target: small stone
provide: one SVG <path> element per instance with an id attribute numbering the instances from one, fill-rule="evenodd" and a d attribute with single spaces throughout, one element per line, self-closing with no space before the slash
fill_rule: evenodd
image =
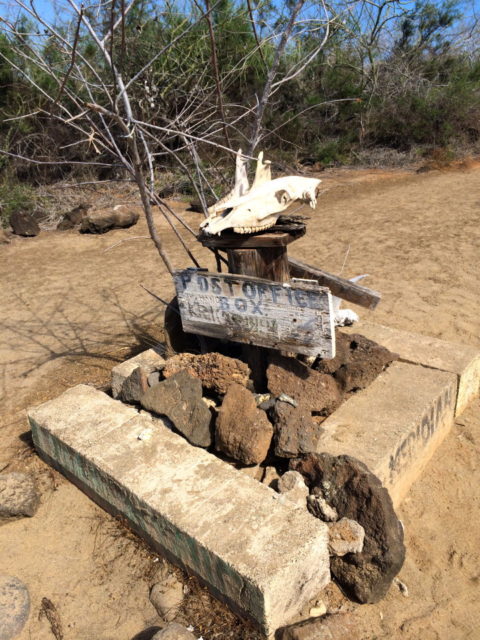
<path id="1" fill-rule="evenodd" d="M 152 586 L 150 593 L 150 601 L 157 611 L 158 615 L 168 622 L 172 621 L 176 616 L 184 598 L 183 585 L 172 573 L 161 581 Z"/>
<path id="2" fill-rule="evenodd" d="M 268 393 L 264 394 L 255 394 L 255 398 L 257 407 L 265 411 L 269 410 L 271 408 L 275 405 L 275 398 L 271 394 Z"/>
<path id="3" fill-rule="evenodd" d="M 267 369 L 268 390 L 277 397 L 285 394 L 291 398 L 306 411 L 331 413 L 340 404 L 341 396 L 337 384 L 332 376 L 322 373 L 310 368 L 295 358 L 288 358 L 272 352 L 269 358 L 270 362 Z"/>
<path id="4" fill-rule="evenodd" d="M 309 614 L 309 616 L 313 618 L 317 617 L 321 617 L 327 613 L 327 609 L 326 605 L 322 602 L 318 603 L 317 602 L 317 606 L 310 609 Z"/>
<path id="5" fill-rule="evenodd" d="M 282 475 L 278 481 L 277 488 L 278 492 L 285 495 L 291 501 L 300 506 L 305 507 L 306 505 L 306 500 L 309 493 L 309 490 L 305 483 L 302 475 L 295 471 L 288 471 Z"/>
<path id="6" fill-rule="evenodd" d="M 165 627 L 154 635 L 151 640 L 197 640 L 196 636 L 191 633 L 187 628 L 177 623 L 171 623 Z"/>
<path id="7" fill-rule="evenodd" d="M 144 409 L 167 417 L 181 434 L 193 445 L 208 448 L 212 442 L 212 416 L 210 410 L 202 400 L 202 388 L 200 380 L 189 376 L 185 371 L 181 371 L 170 378 L 148 389 L 139 400 Z"/>
<path id="8" fill-rule="evenodd" d="M 280 457 L 293 458 L 308 453 L 317 451 L 320 438 L 324 431 L 321 425 L 313 420 L 309 408 L 302 403 L 297 408 L 285 402 L 276 402 L 273 415 L 275 427 L 275 454 Z"/>
<path id="9" fill-rule="evenodd" d="M 297 407 L 298 406 L 298 402 L 286 394 L 285 393 L 281 393 L 278 397 L 278 401 L 287 403 L 293 407 Z"/>
<path id="10" fill-rule="evenodd" d="M 396 577 L 393 582 L 399 589 L 401 593 L 404 597 L 409 597 L 409 591 L 407 585 L 403 582 L 397 577 Z"/>
<path id="11" fill-rule="evenodd" d="M 203 399 L 203 401 L 206 405 L 208 407 L 212 410 L 216 410 L 217 409 L 217 405 L 213 399 L 209 398 L 204 396 L 202 399 Z"/>
<path id="12" fill-rule="evenodd" d="M 127 402 L 139 402 L 141 396 L 144 392 L 144 380 L 143 373 L 146 378 L 148 383 L 148 376 L 161 370 L 165 364 L 163 356 L 154 349 L 149 349 L 115 366 L 112 370 L 112 397 L 119 398 Z M 128 399 L 124 396 L 123 387 L 126 382 L 139 366 L 142 372 L 141 382 L 138 378 L 133 377 L 128 384 L 128 391 L 126 388 L 126 395 Z M 140 383 L 136 385 L 133 384 L 135 380 Z M 139 372 L 134 375 L 138 376 Z"/>
<path id="13" fill-rule="evenodd" d="M 195 354 L 185 353 L 179 354 L 167 360 L 163 373 L 165 379 L 184 369 L 189 375 L 200 379 L 204 387 L 223 395 L 233 383 L 239 384 L 246 387 L 249 381 L 250 371 L 247 365 L 241 361 L 221 354 L 216 352 L 212 352 L 199 355 Z"/>
<path id="14" fill-rule="evenodd" d="M 19 211 L 14 211 L 10 217 L 10 223 L 14 234 L 27 237 L 37 236 L 40 232 L 40 228 L 34 217 L 28 213 Z"/>
<path id="15" fill-rule="evenodd" d="M 151 387 L 159 383 L 160 381 L 160 372 L 158 371 L 154 371 L 147 376 L 147 383 L 149 387 Z"/>
<path id="16" fill-rule="evenodd" d="M 325 453 L 309 455 L 290 463 L 291 468 L 303 474 L 310 489 L 318 487 L 340 516 L 356 521 L 364 528 L 365 535 L 362 553 L 347 554 L 341 557 L 332 556 L 330 565 L 333 577 L 347 595 L 361 603 L 376 603 L 385 596 L 394 578 L 402 567 L 405 557 L 405 547 L 403 541 L 403 529 L 395 513 L 389 493 L 382 485 L 379 479 L 361 462 L 349 456 L 343 455 L 336 457 Z"/>
<path id="17" fill-rule="evenodd" d="M 235 383 L 229 387 L 219 411 L 216 426 L 215 446 L 217 450 L 246 465 L 260 464 L 266 458 L 273 435 L 273 428 L 264 411 L 257 408 L 254 395 L 244 387 Z"/>
<path id="18" fill-rule="evenodd" d="M 34 479 L 29 473 L 12 472 L 0 474 L 0 519 L 5 519 L 25 517 L 32 517 L 36 512 L 39 506 L 40 500 Z"/>
<path id="19" fill-rule="evenodd" d="M 27 588 L 24 583 L 14 576 L 0 575 L 0 640 L 10 640 L 16 637 L 23 628 L 28 618 L 30 609 L 30 598 Z"/>
<path id="20" fill-rule="evenodd" d="M 147 441 L 151 439 L 153 435 L 154 432 L 152 428 L 147 428 L 143 430 L 137 435 L 137 439 L 141 441 Z"/>
<path id="21" fill-rule="evenodd" d="M 276 637 L 277 640 L 362 640 L 357 629 L 356 621 L 354 617 L 348 614 L 333 614 L 320 617 L 314 617 L 296 624 L 285 627 L 277 632 Z"/>
<path id="22" fill-rule="evenodd" d="M 326 500 L 322 496 L 318 495 L 309 495 L 307 498 L 307 507 L 310 512 L 316 517 L 325 522 L 335 522 L 338 518 L 338 514 L 336 510 L 328 504 Z"/>
<path id="23" fill-rule="evenodd" d="M 331 555 L 339 556 L 343 556 L 349 553 L 361 553 L 363 549 L 365 534 L 364 528 L 356 521 L 344 517 L 329 526 L 329 550 Z"/>
<path id="24" fill-rule="evenodd" d="M 263 478 L 262 483 L 266 485 L 275 490 L 277 490 L 278 486 L 278 482 L 280 478 L 280 476 L 274 466 L 266 466 L 265 469 Z"/>
<path id="25" fill-rule="evenodd" d="M 97 210 L 89 213 L 83 218 L 80 229 L 81 233 L 103 234 L 114 228 L 127 228 L 137 224 L 139 217 L 139 213 L 128 208 L 124 205 L 116 205 L 115 207 L 107 209 Z"/>
<path id="26" fill-rule="evenodd" d="M 64 215 L 62 219 L 57 226 L 57 230 L 68 230 L 80 225 L 82 221 L 87 214 L 92 205 L 84 203 L 81 203 L 75 207 Z"/>

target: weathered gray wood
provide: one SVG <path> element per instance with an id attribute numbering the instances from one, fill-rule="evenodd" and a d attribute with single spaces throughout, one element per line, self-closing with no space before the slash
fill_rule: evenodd
<path id="1" fill-rule="evenodd" d="M 287 250 L 286 246 L 263 246 L 254 249 L 232 248 L 227 248 L 228 262 L 228 269 L 230 273 L 263 278 L 282 283 L 290 280 Z M 267 381 L 266 372 L 268 364 L 268 349 L 257 346 L 245 345 L 243 349 L 244 356 L 249 366 L 256 391 L 262 393 L 267 391 Z M 264 236 L 274 234 L 262 234 L 264 244 L 271 244 L 272 238 L 266 240 Z"/>
<path id="2" fill-rule="evenodd" d="M 227 249 L 229 272 L 244 275 L 263 278 L 281 283 L 289 281 L 290 276 L 287 251 L 285 247 L 277 247 L 267 248 L 266 247 L 255 249 Z"/>
<path id="3" fill-rule="evenodd" d="M 213 273 L 189 269 L 175 272 L 174 277 L 184 331 L 260 346 L 310 355 L 319 355 L 324 358 L 334 358 L 335 346 L 331 294 L 327 288 L 305 284 L 287 284 L 241 275 Z"/>
<path id="4" fill-rule="evenodd" d="M 334 275 L 293 258 L 289 257 L 288 259 L 291 277 L 315 279 L 321 286 L 328 287 L 331 291 L 333 295 L 347 301 L 369 309 L 375 309 L 381 299 L 381 294 L 375 291 L 352 282 L 339 276 Z"/>

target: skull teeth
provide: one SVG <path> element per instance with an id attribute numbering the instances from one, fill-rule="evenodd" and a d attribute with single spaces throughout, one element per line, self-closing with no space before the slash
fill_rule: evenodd
<path id="1" fill-rule="evenodd" d="M 265 230 L 273 226 L 274 226 L 275 222 L 276 221 L 260 226 L 246 227 L 234 227 L 233 229 L 235 233 L 244 234 L 253 233 Z"/>

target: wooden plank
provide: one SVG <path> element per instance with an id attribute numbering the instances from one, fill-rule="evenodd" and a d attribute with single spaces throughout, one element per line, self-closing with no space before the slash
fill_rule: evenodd
<path id="1" fill-rule="evenodd" d="M 224 274 L 187 269 L 173 273 L 184 331 L 260 346 L 325 358 L 333 358 L 335 354 L 335 337 L 331 295 L 329 289 L 316 285 L 279 283 L 260 278 L 231 274 Z"/>
<path id="2" fill-rule="evenodd" d="M 375 309 L 381 299 L 381 294 L 375 291 L 352 282 L 349 280 L 322 270 L 302 262 L 294 258 L 289 257 L 288 261 L 290 269 L 291 277 L 315 279 L 322 286 L 329 288 L 333 295 L 347 301 L 369 309 Z"/>
<path id="3" fill-rule="evenodd" d="M 230 273 L 267 279 L 279 283 L 290 281 L 287 246 L 269 246 L 254 249 L 232 248 L 227 248 L 228 262 L 228 269 Z M 266 373 L 268 365 L 268 349 L 263 347 L 244 344 L 242 349 L 244 357 L 251 370 L 251 375 L 255 389 L 259 393 L 266 393 L 268 385 Z"/>

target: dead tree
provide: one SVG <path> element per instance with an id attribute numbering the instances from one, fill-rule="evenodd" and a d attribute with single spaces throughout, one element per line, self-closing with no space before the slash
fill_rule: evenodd
<path id="1" fill-rule="evenodd" d="M 43 57 L 39 46 L 33 43 L 15 18 L 1 18 L 0 27 L 16 55 L 12 59 L 0 51 L 0 55 L 19 77 L 41 96 L 48 106 L 32 114 L 22 114 L 20 119 L 42 115 L 73 129 L 76 137 L 74 145 L 86 145 L 108 161 L 87 160 L 85 164 L 107 164 L 123 167 L 137 186 L 150 235 L 167 270 L 173 273 L 172 259 L 154 222 L 153 209 L 157 206 L 194 266 L 201 266 L 186 243 L 184 233 L 196 236 L 196 231 L 158 195 L 156 165 L 159 158 L 169 156 L 190 180 L 206 215 L 208 197 L 217 196 L 200 161 L 201 150 L 211 149 L 230 156 L 237 151 L 231 147 L 231 138 L 243 139 L 250 160 L 254 160 L 253 153 L 268 132 L 263 131 L 265 111 L 280 86 L 299 75 L 318 54 L 327 40 L 332 14 L 322 0 L 318 17 L 306 0 L 298 0 L 293 8 L 277 7 L 278 13 L 285 12 L 281 21 L 272 19 L 268 29 L 257 24 L 256 10 L 250 2 L 238 4 L 238 10 L 249 16 L 255 36 L 255 52 L 269 46 L 272 53 L 268 63 L 262 52 L 262 62 L 266 65 L 264 89 L 248 104 L 226 105 L 221 91 L 249 62 L 250 51 L 231 69 L 223 70 L 219 67 L 216 36 L 212 15 L 219 3 L 193 1 L 190 12 L 175 37 L 152 55 L 139 70 L 127 66 L 125 38 L 128 17 L 136 8 L 138 3 L 112 0 L 88 4 L 88 9 L 74 0 L 65 0 L 61 6 L 62 25 L 58 26 L 41 8 L 45 4 L 18 0 L 11 0 L 10 6 L 28 17 L 39 33 L 44 33 L 55 53 L 53 61 Z M 210 47 L 210 68 L 195 78 L 194 86 L 187 87 L 183 77 L 167 79 L 176 83 L 182 103 L 177 115 L 168 119 L 158 110 L 152 119 L 138 98 L 139 84 L 144 92 L 144 99 L 153 103 L 160 84 L 152 72 L 157 62 L 168 60 L 176 46 L 185 41 L 202 22 L 208 26 L 203 35 Z M 280 62 L 288 49 L 297 40 L 316 33 L 317 43 L 304 57 L 293 62 L 290 68 L 280 74 Z M 37 82 L 38 71 L 52 80 L 49 90 Z M 80 45 L 86 37 L 96 53 L 88 56 Z M 42 163 L 38 158 L 27 158 L 33 162 Z M 94 19 L 102 14 L 103 20 Z"/>

